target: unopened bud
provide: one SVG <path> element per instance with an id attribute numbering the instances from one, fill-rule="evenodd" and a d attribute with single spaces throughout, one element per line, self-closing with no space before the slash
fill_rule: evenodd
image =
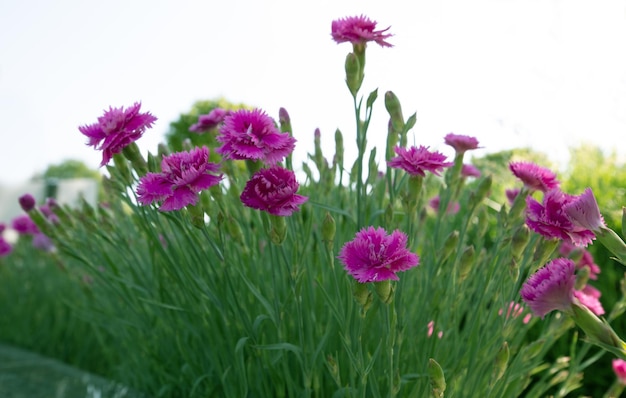
<path id="1" fill-rule="evenodd" d="M 436 398 L 443 398 L 446 387 L 445 376 L 442 368 L 434 359 L 430 358 L 428 366 L 428 372 L 431 388 L 431 397 Z"/>
<path id="2" fill-rule="evenodd" d="M 394 131 L 398 134 L 402 132 L 405 126 L 400 102 L 396 95 L 391 91 L 387 91 L 385 94 L 385 106 L 390 116 L 390 120 Z"/>
<path id="3" fill-rule="evenodd" d="M 492 182 L 492 176 L 488 175 L 482 179 L 479 183 L 477 188 L 470 197 L 469 203 L 470 209 L 477 205 L 488 195 L 491 188 Z"/>
<path id="4" fill-rule="evenodd" d="M 473 245 L 466 247 L 460 258 L 459 275 L 460 280 L 462 281 L 466 279 L 474 264 L 475 256 L 475 250 Z"/>
<path id="5" fill-rule="evenodd" d="M 527 245 L 530 237 L 529 229 L 523 224 L 514 232 L 511 243 L 511 248 L 512 254 L 514 258 L 519 259 Z"/>
<path id="6" fill-rule="evenodd" d="M 367 284 L 354 281 L 353 290 L 353 296 L 356 302 L 360 305 L 361 309 L 361 316 L 365 316 L 367 312 L 371 306 L 373 302 L 373 296 L 372 292 L 368 289 Z"/>
<path id="7" fill-rule="evenodd" d="M 496 355 L 494 363 L 494 367 L 492 375 L 492 383 L 497 382 L 504 374 L 506 370 L 508 365 L 509 355 L 510 355 L 508 343 L 505 341 Z"/>
<path id="8" fill-rule="evenodd" d="M 393 301 L 394 289 L 389 280 L 383 280 L 385 281 L 375 282 L 374 284 L 376 293 L 384 304 L 389 304 Z"/>
<path id="9" fill-rule="evenodd" d="M 147 156 L 147 161 L 148 171 L 151 172 L 159 172 L 160 170 L 160 166 L 158 157 L 154 156 L 153 154 L 149 152 Z"/>
<path id="10" fill-rule="evenodd" d="M 545 239 L 539 243 L 536 249 L 534 254 L 533 259 L 537 264 L 542 265 L 546 263 L 557 247 L 561 241 L 557 239 Z"/>
<path id="11" fill-rule="evenodd" d="M 26 193 L 18 198 L 18 201 L 22 209 L 26 212 L 28 212 L 35 208 L 36 202 L 34 196 L 28 193 Z"/>
<path id="12" fill-rule="evenodd" d="M 282 244 L 286 237 L 287 228 L 285 218 L 281 216 L 270 215 L 271 227 L 270 232 L 269 230 L 270 239 L 274 244 L 278 245 Z"/>
<path id="13" fill-rule="evenodd" d="M 116 171 L 121 180 L 124 185 L 128 185 L 132 184 L 133 180 L 130 169 L 128 166 L 128 161 L 125 157 L 118 153 L 113 155 L 113 159 L 115 167 L 107 167 L 112 176 Z"/>
<path id="14" fill-rule="evenodd" d="M 443 263 L 457 247 L 459 239 L 459 231 L 455 230 L 448 235 L 445 241 L 441 251 L 440 263 Z"/>
<path id="15" fill-rule="evenodd" d="M 230 216 L 228 216 L 226 224 L 226 229 L 230 237 L 236 242 L 240 244 L 243 244 L 243 235 L 242 230 L 238 222 Z"/>
<path id="16" fill-rule="evenodd" d="M 285 108 L 281 107 L 279 110 L 279 122 L 281 131 L 291 133 L 292 131 L 291 123 L 289 114 L 288 113 Z"/>
<path id="17" fill-rule="evenodd" d="M 321 233 L 323 241 L 332 243 L 334 239 L 336 231 L 336 223 L 334 218 L 327 211 L 321 227 Z"/>
<path id="18" fill-rule="evenodd" d="M 363 79 L 361 68 L 358 57 L 353 53 L 349 53 L 346 58 L 345 65 L 346 79 L 346 83 L 353 97 L 357 97 L 356 96 L 361 86 Z"/>
<path id="19" fill-rule="evenodd" d="M 130 161 L 138 176 L 141 177 L 147 173 L 148 169 L 146 162 L 141 153 L 138 146 L 135 142 L 133 142 L 125 147 L 124 147 L 122 151 L 125 157 Z"/>

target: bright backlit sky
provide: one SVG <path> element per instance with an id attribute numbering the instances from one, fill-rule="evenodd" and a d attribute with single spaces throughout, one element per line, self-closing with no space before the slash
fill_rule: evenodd
<path id="1" fill-rule="evenodd" d="M 262 108 L 277 119 L 280 106 L 288 109 L 299 145 L 295 151 L 301 160 L 312 145 L 313 131 L 319 126 L 328 157 L 332 156 L 334 130 L 340 128 L 349 147 L 355 138 L 351 99 L 344 82 L 343 62 L 351 45 L 336 45 L 330 38 L 331 20 L 362 13 L 377 21 L 380 28 L 391 26 L 393 48 L 368 47 L 364 93 L 380 88 L 369 138 L 371 144 L 383 144 L 388 117 L 382 101 L 385 90 L 395 91 L 402 103 L 405 117 L 416 111 L 415 142 L 450 154 L 442 139 L 448 132 L 476 136 L 484 148 L 475 155 L 527 145 L 547 153 L 555 161 L 566 159 L 569 147 L 586 141 L 626 157 L 626 2 L 614 0 L 496 0 L 337 1 L 251 0 L 208 1 L 110 0 L 3 0 L 0 5 L 0 185 L 20 183 L 51 165 L 73 157 L 97 168 L 100 156 L 77 130 L 78 125 L 94 123 L 106 107 L 128 106 L 137 100 L 160 120 L 138 142 L 143 151 L 155 151 L 169 125 L 198 100 L 224 98 Z"/>

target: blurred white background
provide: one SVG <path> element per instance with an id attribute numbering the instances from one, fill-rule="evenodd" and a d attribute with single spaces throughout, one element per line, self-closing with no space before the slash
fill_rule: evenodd
<path id="1" fill-rule="evenodd" d="M 332 156 L 334 130 L 341 128 L 348 148 L 354 139 L 354 120 L 350 95 L 344 83 L 343 59 L 352 46 L 335 44 L 329 35 L 332 19 L 363 14 L 378 22 L 380 28 L 391 26 L 393 48 L 368 47 L 364 95 L 378 86 L 379 96 L 371 126 L 369 144 L 383 144 L 388 117 L 383 104 L 384 91 L 393 90 L 402 102 L 405 118 L 416 111 L 415 142 L 449 153 L 442 139 L 448 132 L 476 136 L 484 148 L 475 155 L 527 145 L 546 153 L 556 162 L 565 162 L 569 148 L 585 141 L 626 157 L 626 6 L 625 0 L 473 0 L 383 1 L 369 0 L 298 2 L 284 0 L 182 1 L 3 0 L 0 4 L 0 187 L 22 183 L 48 166 L 70 158 L 81 160 L 96 169 L 101 158 L 78 131 L 78 125 L 94 123 L 107 107 L 129 106 L 136 101 L 160 119 L 139 142 L 141 149 L 155 151 L 170 123 L 189 110 L 196 100 L 223 98 L 259 107 L 277 119 L 280 106 L 288 109 L 299 144 L 295 157 L 304 160 L 315 128 L 320 127 L 328 157 Z"/>

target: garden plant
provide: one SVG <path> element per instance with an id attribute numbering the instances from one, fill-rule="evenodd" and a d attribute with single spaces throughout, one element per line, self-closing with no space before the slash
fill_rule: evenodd
<path id="1" fill-rule="evenodd" d="M 606 224 L 591 187 L 578 192 L 565 192 L 555 171 L 529 160 L 516 160 L 504 165 L 516 183 L 503 187 L 469 161 L 470 152 L 481 147 L 478 137 L 449 133 L 440 140 L 455 151 L 452 158 L 421 144 L 415 114 L 405 118 L 399 99 L 392 91 L 362 93 L 368 45 L 392 46 L 393 34 L 365 16 L 340 18 L 332 22 L 331 39 L 346 48 L 345 68 L 346 98 L 354 107 L 354 127 L 334 132 L 335 153 L 322 153 L 322 133 L 316 130 L 308 158 L 299 166 L 292 155 L 297 142 L 285 107 L 273 119 L 265 109 L 244 107 L 214 107 L 189 128 L 191 134 L 211 137 L 178 142 L 175 149 L 163 143 L 155 153 L 142 154 L 137 143 L 157 119 L 138 102 L 126 107 L 109 107 L 94 123 L 80 125 L 78 130 L 102 156 L 104 201 L 73 209 L 50 200 L 39 204 L 27 193 L 19 200 L 26 214 L 11 226 L 23 235 L 15 246 L 0 238 L 0 279 L 29 278 L 0 295 L 1 301 L 28 289 L 30 300 L 45 302 L 44 295 L 59 294 L 62 303 L 47 306 L 56 321 L 45 333 L 57 333 L 71 361 L 154 397 L 563 397 L 583 387 L 583 375 L 603 357 L 610 357 L 616 372 L 603 394 L 617 397 L 626 384 L 626 344 L 611 325 L 625 309 L 624 285 L 613 308 L 605 312 L 594 284 L 602 268 L 626 267 L 625 222 L 618 234 Z M 389 117 L 388 131 L 370 131 L 371 116 L 382 102 Z M 609 254 L 606 263 L 596 264 L 587 248 L 600 244 Z M 385 147 L 368 146 L 370 134 L 386 135 Z M 22 240 L 43 250 L 35 259 Z M 356 158 L 348 160 L 345 147 L 354 143 Z M 32 289 L 45 278 L 48 289 Z"/>

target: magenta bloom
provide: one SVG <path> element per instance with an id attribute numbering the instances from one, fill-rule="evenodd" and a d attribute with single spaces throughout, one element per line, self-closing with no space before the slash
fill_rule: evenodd
<path id="1" fill-rule="evenodd" d="M 596 315 L 599 316 L 603 315 L 605 312 L 599 299 L 601 295 L 600 291 L 592 286 L 587 285 L 581 290 L 574 290 L 574 297 L 576 297 L 580 303 L 588 308 Z"/>
<path id="2" fill-rule="evenodd" d="M 293 171 L 277 166 L 272 166 L 274 167 L 261 169 L 253 175 L 246 185 L 240 196 L 241 201 L 245 206 L 256 209 L 265 211 L 272 215 L 281 216 L 290 216 L 293 212 L 298 210 L 300 205 L 307 201 L 308 197 L 296 194 L 299 185 Z"/>
<path id="3" fill-rule="evenodd" d="M 230 111 L 220 108 L 215 108 L 205 115 L 199 115 L 197 123 L 192 125 L 189 129 L 191 132 L 198 133 L 203 133 L 214 129 L 223 122 L 225 118 L 230 112 Z"/>
<path id="4" fill-rule="evenodd" d="M 527 208 L 526 211 L 526 223 L 530 229 L 540 234 L 549 239 L 555 238 L 570 242 L 579 247 L 586 247 L 595 237 L 594 233 L 587 229 L 574 225 L 565 211 L 565 206 L 575 199 L 574 197 L 566 194 L 557 189 L 545 192 L 542 205 L 529 195 L 526 199 Z"/>
<path id="5" fill-rule="evenodd" d="M 219 183 L 222 177 L 221 175 L 215 175 L 219 170 L 219 166 L 209 161 L 209 149 L 205 147 L 191 149 L 189 152 L 179 152 L 163 157 L 161 164 L 161 173 L 148 173 L 140 179 L 137 190 L 138 202 L 143 205 L 148 205 L 157 201 L 162 201 L 159 211 L 169 211 L 178 210 L 188 205 L 197 204 L 199 192 Z"/>
<path id="6" fill-rule="evenodd" d="M 621 359 L 613 359 L 612 362 L 612 366 L 615 373 L 618 379 L 621 384 L 626 385 L 626 361 L 625 361 Z"/>
<path id="7" fill-rule="evenodd" d="M 216 139 L 224 145 L 215 150 L 227 159 L 250 160 L 259 160 L 271 165 L 278 163 L 291 153 L 295 147 L 295 139 L 287 133 L 280 132 L 276 126 L 274 120 L 261 110 L 257 109 L 251 111 L 244 109 L 233 112 L 227 116 L 219 130 L 219 134 Z"/>
<path id="8" fill-rule="evenodd" d="M 98 122 L 90 125 L 80 126 L 79 129 L 81 133 L 88 137 L 88 141 L 87 145 L 92 146 L 98 150 L 102 150 L 103 156 L 100 166 L 104 166 L 109 162 L 113 155 L 119 153 L 127 146 L 140 138 L 148 127 L 149 129 L 157 119 L 148 112 L 144 113 L 139 113 L 141 104 L 138 102 L 127 109 L 110 107 L 109 110 L 104 112 L 104 115 L 98 118 Z"/>
<path id="9" fill-rule="evenodd" d="M 554 310 L 567 311 L 571 309 L 574 296 L 575 274 L 575 265 L 572 260 L 563 258 L 558 258 L 548 263 L 533 274 L 528 279 L 524 284 L 520 292 L 522 298 L 536 316 L 543 317 L 548 313 Z"/>
<path id="10" fill-rule="evenodd" d="M 478 140 L 474 137 L 469 136 L 465 135 L 460 135 L 449 133 L 444 138 L 444 143 L 454 148 L 456 153 L 459 154 L 465 153 L 468 150 L 479 149 L 479 144 Z"/>
<path id="11" fill-rule="evenodd" d="M 36 202 L 35 198 L 31 195 L 31 194 L 27 193 L 18 198 L 19 203 L 21 208 L 25 211 L 27 212 L 35 208 Z"/>
<path id="12" fill-rule="evenodd" d="M 0 257 L 8 256 L 12 251 L 13 249 L 12 245 L 7 242 L 1 235 L 0 237 Z"/>
<path id="13" fill-rule="evenodd" d="M 32 235 L 40 233 L 39 229 L 33 220 L 29 216 L 24 214 L 16 217 L 12 221 L 12 228 L 20 234 L 25 235 L 31 234 Z"/>
<path id="14" fill-rule="evenodd" d="M 359 231 L 353 240 L 343 246 L 338 257 L 342 261 L 347 272 L 353 276 L 359 283 L 376 282 L 387 280 L 398 280 L 397 272 L 404 271 L 419 265 L 419 258 L 417 254 L 413 253 L 406 248 L 407 242 L 407 236 L 402 232 L 396 229 L 389 236 L 383 228 L 375 228 L 370 226 Z"/>
<path id="15" fill-rule="evenodd" d="M 565 212 L 573 223 L 579 227 L 594 231 L 600 230 L 605 224 L 594 195 L 591 189 L 587 188 L 582 194 L 576 197 L 572 201 L 565 205 Z"/>
<path id="16" fill-rule="evenodd" d="M 477 177 L 477 178 L 481 176 L 481 174 L 480 170 L 473 165 L 469 164 L 463 164 L 462 167 L 461 172 L 461 176 L 464 177 Z"/>
<path id="17" fill-rule="evenodd" d="M 511 205 L 514 203 L 515 199 L 520 192 L 520 189 L 514 188 L 512 189 L 507 189 L 505 190 L 505 194 L 508 200 Z"/>
<path id="18" fill-rule="evenodd" d="M 332 21 L 331 32 L 333 40 L 337 43 L 349 42 L 355 45 L 363 45 L 368 42 L 373 41 L 383 47 L 391 47 L 393 45 L 384 40 L 388 38 L 393 34 L 384 33 L 391 27 L 381 30 L 375 30 L 377 22 L 371 20 L 363 15 L 355 17 L 347 17 Z"/>
<path id="19" fill-rule="evenodd" d="M 397 156 L 389 160 L 388 165 L 393 168 L 399 168 L 414 176 L 425 176 L 425 172 L 428 171 L 439 176 L 442 170 L 453 165 L 451 162 L 445 162 L 446 156 L 438 152 L 430 152 L 427 147 L 422 146 L 418 147 L 413 147 L 408 149 L 397 147 L 393 148 Z"/>
<path id="20" fill-rule="evenodd" d="M 544 192 L 558 188 L 560 183 L 557 179 L 555 173 L 548 169 L 531 162 L 510 162 L 509 168 L 514 175 L 523 182 L 524 185 L 530 192 L 538 190 Z"/>
<path id="21" fill-rule="evenodd" d="M 440 202 L 440 198 L 437 194 L 437 196 L 435 196 L 429 200 L 429 205 L 435 212 L 439 212 Z M 446 213 L 452 215 L 457 213 L 460 209 L 460 204 L 457 202 L 450 202 L 446 211 Z"/>

